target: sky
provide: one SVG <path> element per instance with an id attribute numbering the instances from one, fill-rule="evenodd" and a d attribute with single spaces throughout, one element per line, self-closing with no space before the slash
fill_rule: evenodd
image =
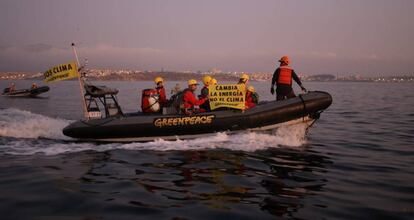
<path id="1" fill-rule="evenodd" d="M 370 76 L 385 75 L 414 75 L 414 1 L 407 0 L 229 0 L 88 0 L 0 0 L 0 72 L 15 71 L 43 72 L 55 65 L 75 60 L 70 43 L 75 42 L 78 54 L 81 60 L 88 59 L 88 68 L 128 69 L 143 70 L 206 71 L 214 68 L 225 71 L 274 72 L 282 55 L 289 55 L 292 61 L 291 65 L 298 73 L 307 75 L 322 74 L 344 75 L 355 74 Z"/>

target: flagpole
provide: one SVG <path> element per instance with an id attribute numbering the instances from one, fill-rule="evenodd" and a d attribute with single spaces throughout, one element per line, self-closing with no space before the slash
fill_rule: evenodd
<path id="1" fill-rule="evenodd" d="M 84 96 L 84 87 L 83 83 L 81 79 L 81 74 L 77 69 L 78 73 L 78 78 L 79 82 L 80 90 L 81 99 L 83 104 L 84 115 L 85 119 L 89 120 L 89 115 L 88 115 L 86 102 Z M 76 50 L 75 45 L 74 43 L 71 44 L 77 63 L 79 69 L 81 67 L 80 64 Z"/>

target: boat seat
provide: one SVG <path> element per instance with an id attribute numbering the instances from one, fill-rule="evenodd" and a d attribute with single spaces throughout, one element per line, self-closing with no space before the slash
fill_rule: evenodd
<path id="1" fill-rule="evenodd" d="M 93 85 L 85 84 L 85 88 L 86 94 L 91 96 L 94 97 L 101 97 L 107 95 L 116 95 L 119 91 L 116 89 L 111 88 L 104 86 L 97 86 Z"/>

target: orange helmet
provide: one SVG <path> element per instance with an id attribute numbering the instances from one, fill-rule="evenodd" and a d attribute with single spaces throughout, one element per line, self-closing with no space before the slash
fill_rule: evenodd
<path id="1" fill-rule="evenodd" d="M 279 61 L 279 62 L 283 63 L 281 62 L 288 64 L 290 63 L 290 60 L 288 56 L 282 56 Z"/>

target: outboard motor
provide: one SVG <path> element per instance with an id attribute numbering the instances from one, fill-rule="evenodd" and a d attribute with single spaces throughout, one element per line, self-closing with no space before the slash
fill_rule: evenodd
<path id="1" fill-rule="evenodd" d="M 142 92 L 141 107 L 143 112 L 148 113 L 155 113 L 160 111 L 159 95 L 156 89 L 144 89 Z"/>

